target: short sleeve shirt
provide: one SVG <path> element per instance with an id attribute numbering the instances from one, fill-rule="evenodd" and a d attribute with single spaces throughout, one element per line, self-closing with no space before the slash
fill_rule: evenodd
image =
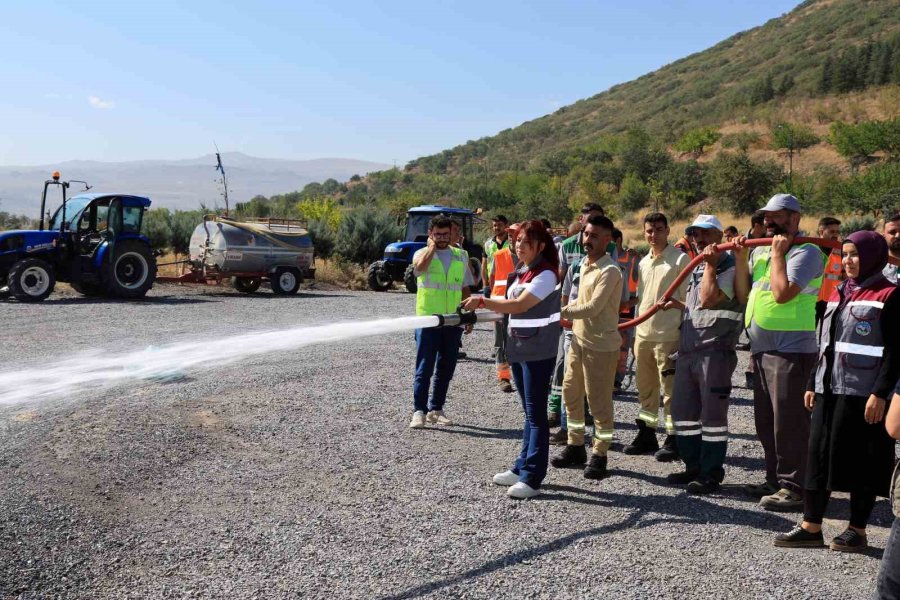
<path id="1" fill-rule="evenodd" d="M 440 260 L 444 269 L 444 272 L 447 273 L 453 258 L 453 251 L 448 247 L 446 250 L 435 250 L 435 257 L 431 260 Z M 474 287 L 474 278 L 468 263 L 468 256 L 465 251 L 461 251 L 464 263 L 464 273 L 463 286 Z M 413 263 L 421 254 L 425 252 L 426 248 L 422 248 L 415 253 L 413 257 Z M 414 268 L 414 272 L 417 277 L 421 275 L 424 271 L 419 271 Z"/>
<path id="2" fill-rule="evenodd" d="M 555 289 L 557 285 L 557 275 L 551 270 L 544 270 L 527 283 L 520 283 L 518 273 L 509 290 L 508 297 L 513 299 L 517 298 L 523 293 L 527 291 L 540 300 L 547 298 Z"/>
<path id="3" fill-rule="evenodd" d="M 751 352 L 755 354 L 765 352 L 802 353 L 817 353 L 818 349 L 815 331 L 771 331 L 759 327 L 753 318 L 748 329 L 751 346 Z M 804 289 L 813 279 L 820 277 L 824 273 L 825 259 L 821 251 L 815 246 L 809 245 L 800 247 L 787 259 L 787 280 Z M 764 251 L 766 247 L 756 247 L 750 255 L 749 266 L 751 274 L 755 258 L 758 252 Z"/>

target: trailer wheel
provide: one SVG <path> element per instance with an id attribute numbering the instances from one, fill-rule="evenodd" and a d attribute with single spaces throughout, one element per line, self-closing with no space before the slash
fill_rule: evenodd
<path id="1" fill-rule="evenodd" d="M 370 289 L 374 291 L 383 292 L 387 290 L 391 287 L 393 281 L 385 266 L 384 261 L 377 261 L 369 265 L 367 272 L 367 283 Z"/>
<path id="2" fill-rule="evenodd" d="M 290 267 L 278 267 L 270 277 L 270 282 L 273 293 L 280 295 L 289 295 L 296 294 L 302 281 L 302 277 L 298 270 Z"/>
<path id="3" fill-rule="evenodd" d="M 108 296 L 126 299 L 135 299 L 144 297 L 152 286 L 157 272 L 156 261 L 151 249 L 143 242 L 136 240 L 125 240 L 116 243 L 113 256 L 103 266 L 101 271 L 102 275 L 103 288 Z"/>
<path id="4" fill-rule="evenodd" d="M 404 283 L 406 288 L 408 292 L 413 294 L 417 293 L 417 277 L 415 273 L 413 264 L 410 264 L 407 268 L 404 274 Z"/>
<path id="5" fill-rule="evenodd" d="M 261 284 L 261 278 L 257 277 L 234 277 L 232 283 L 234 289 L 240 292 L 249 294 L 257 291 Z"/>
<path id="6" fill-rule="evenodd" d="M 55 275 L 52 266 L 43 260 L 32 258 L 28 258 L 15 263 L 8 273 L 8 286 L 12 295 L 20 302 L 40 302 L 47 298 L 52 292 L 55 286 Z"/>

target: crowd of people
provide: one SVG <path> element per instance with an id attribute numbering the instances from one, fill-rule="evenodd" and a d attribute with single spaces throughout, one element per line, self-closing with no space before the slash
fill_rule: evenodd
<path id="1" fill-rule="evenodd" d="M 518 391 L 524 414 L 522 447 L 511 468 L 492 477 L 514 499 L 537 497 L 549 467 L 583 469 L 584 478 L 599 480 L 608 476 L 609 451 L 614 440 L 613 395 L 622 385 L 628 351 L 634 353 L 637 433 L 622 451 L 684 465 L 666 479 L 691 494 L 713 494 L 723 483 L 729 434 L 728 411 L 738 349 L 750 349 L 747 382 L 752 389 L 756 432 L 765 458 L 764 479 L 745 487 L 767 511 L 802 512 L 802 522 L 773 539 L 779 547 L 825 547 L 822 522 L 831 492 L 850 493 L 849 525 L 827 545 L 834 551 L 857 552 L 867 547 L 866 526 L 878 496 L 893 496 L 894 438 L 900 439 L 900 298 L 896 292 L 900 249 L 900 212 L 885 220 L 881 232 L 857 231 L 841 240 L 840 221 L 830 217 L 820 220 L 816 243 L 800 240 L 801 202 L 790 194 L 776 194 L 755 214 L 745 235 L 711 215 L 699 215 L 674 243 L 667 216 L 656 211 L 643 217 L 643 234 L 650 250 L 643 258 L 624 246 L 623 235 L 597 204 L 586 204 L 570 237 L 554 239 L 548 224 L 534 219 L 512 225 L 501 215 L 492 220 L 492 237 L 485 243 L 484 288 L 476 291 L 465 253 L 453 244 L 451 219 L 440 215 L 431 220 L 428 244 L 412 258 L 418 282 L 417 315 L 483 309 L 507 316 L 495 324 L 496 377 L 503 392 Z M 459 326 L 418 330 L 412 428 L 452 423 L 443 410 L 463 331 Z M 879 597 L 900 597 L 900 521 L 894 522 L 879 579 Z M 656 433 L 661 427 L 665 435 L 661 446 Z M 562 446 L 551 458 L 550 445 Z M 635 318 L 636 326 L 618 327 Z"/>

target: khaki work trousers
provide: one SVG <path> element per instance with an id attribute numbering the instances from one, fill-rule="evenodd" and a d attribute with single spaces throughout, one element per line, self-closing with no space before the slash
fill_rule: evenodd
<path id="1" fill-rule="evenodd" d="M 666 432 L 670 434 L 674 433 L 670 407 L 674 376 L 674 362 L 668 357 L 678 349 L 678 341 L 666 342 L 654 342 L 637 338 L 634 345 L 635 361 L 635 377 L 640 407 L 638 418 L 654 430 L 660 422 L 660 393 L 662 390 Z"/>
<path id="2" fill-rule="evenodd" d="M 591 350 L 582 346 L 577 337 L 573 336 L 566 358 L 566 366 L 563 381 L 562 390 L 567 416 L 569 445 L 580 446 L 584 444 L 585 429 L 584 398 L 586 394 L 589 407 L 594 419 L 593 454 L 605 456 L 613 439 L 614 427 L 613 402 L 612 395 L 619 350 L 604 352 Z"/>

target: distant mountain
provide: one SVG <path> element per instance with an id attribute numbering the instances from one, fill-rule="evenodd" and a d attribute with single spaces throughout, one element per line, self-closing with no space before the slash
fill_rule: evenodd
<path id="1" fill-rule="evenodd" d="M 0 211 L 37 217 L 43 183 L 55 169 L 60 171 L 64 180 L 86 180 L 98 192 L 126 192 L 150 197 L 154 206 L 175 209 L 196 209 L 202 203 L 209 207 L 222 204 L 221 187 L 217 181 L 215 154 L 181 160 L 143 160 L 118 163 L 74 160 L 52 165 L 28 166 L 0 166 Z M 350 159 L 326 158 L 301 161 L 259 158 L 237 152 L 221 153 L 229 184 L 230 203 L 246 202 L 259 193 L 266 196 L 298 190 L 312 182 L 322 182 L 329 178 L 345 181 L 355 174 L 363 176 L 367 173 L 386 169 L 390 165 Z M 82 188 L 73 184 L 70 195 Z"/>

